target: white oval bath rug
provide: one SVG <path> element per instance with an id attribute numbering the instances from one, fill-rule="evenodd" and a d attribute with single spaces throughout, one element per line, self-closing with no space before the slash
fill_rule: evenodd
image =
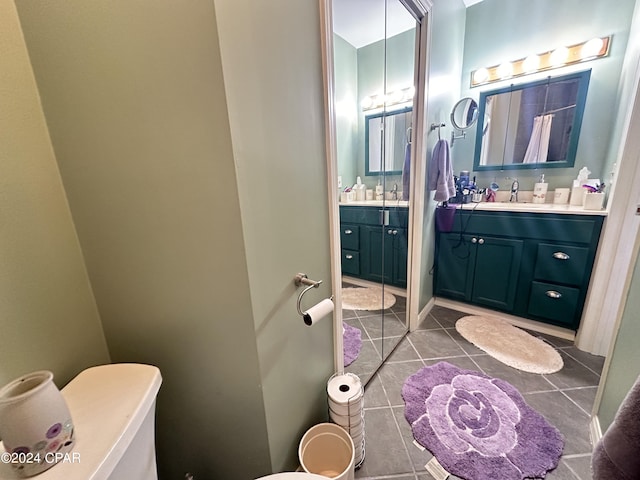
<path id="1" fill-rule="evenodd" d="M 342 290 L 342 308 L 349 310 L 381 310 L 390 308 L 395 304 L 396 300 L 394 295 L 386 291 L 384 293 L 384 306 L 383 303 L 383 292 L 382 288 L 376 287 L 349 287 Z"/>
<path id="2" fill-rule="evenodd" d="M 455 326 L 457 331 L 467 340 L 496 359 L 514 368 L 527 372 L 541 374 L 548 374 L 556 372 L 563 368 L 563 361 L 561 356 L 552 346 L 522 330 L 499 318 L 487 316 L 466 316 L 459 319 Z"/>

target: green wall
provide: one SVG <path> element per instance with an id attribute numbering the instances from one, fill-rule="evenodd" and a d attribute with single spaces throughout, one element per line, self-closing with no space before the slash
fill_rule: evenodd
<path id="1" fill-rule="evenodd" d="M 0 385 L 31 371 L 46 369 L 54 372 L 54 380 L 60 388 L 86 367 L 110 362 L 98 313 L 52 148 L 36 85 L 14 3 L 0 1 L 0 160 L 2 164 L 0 215 L 0 262 L 2 266 L 0 278 Z"/>
<path id="2" fill-rule="evenodd" d="M 386 91 L 392 91 L 401 88 L 405 88 L 414 84 L 415 52 L 416 30 L 412 29 L 399 34 L 362 47 L 357 50 L 358 72 L 357 103 L 359 111 L 358 122 L 358 137 L 356 165 L 356 172 L 369 189 L 374 189 L 378 182 L 378 176 L 365 176 L 365 116 L 373 112 L 363 112 L 360 106 L 362 99 L 368 96 L 382 93 L 386 84 Z M 402 190 L 402 175 L 388 175 L 384 177 L 386 191 L 391 190 L 395 182 L 398 186 L 398 190 Z M 356 182 L 354 178 L 352 184 Z"/>
<path id="3" fill-rule="evenodd" d="M 627 296 L 626 303 L 615 342 L 604 384 L 601 401 L 597 413 L 602 432 L 606 431 L 610 425 L 622 401 L 640 374 L 640 350 L 637 346 L 637 340 L 640 336 L 640 323 L 637 313 L 640 309 L 640 261 L 636 261 L 632 278 Z"/>
<path id="4" fill-rule="evenodd" d="M 113 360 L 157 364 L 164 379 L 158 399 L 157 440 L 160 479 L 183 478 L 186 471 L 198 478 L 252 478 L 295 467 L 299 438 L 310 425 L 326 417 L 325 382 L 333 370 L 332 321 L 306 328 L 296 313 L 293 277 L 300 270 L 326 282 L 308 301 L 329 295 L 328 225 L 318 3 L 283 0 L 259 7 L 244 1 L 224 2 L 201 0 L 186 2 L 75 0 L 59 3 L 18 0 L 18 8 L 52 140 Z M 288 24 L 292 14 L 299 21 Z"/>
<path id="5" fill-rule="evenodd" d="M 292 283 L 295 273 L 304 272 L 312 279 L 323 280 L 323 284 L 305 295 L 301 308 L 307 308 L 331 295 L 328 205 L 319 9 L 316 1 L 282 0 L 261 3 L 250 0 L 215 0 L 235 164 L 250 288 L 261 383 L 272 467 L 273 471 L 292 470 L 297 466 L 297 445 L 304 432 L 313 424 L 327 419 L 326 382 L 333 371 L 333 328 L 330 315 L 309 329 L 296 312 L 297 291 Z"/>
<path id="6" fill-rule="evenodd" d="M 515 2 L 511 0 L 486 0 L 467 8 L 461 97 L 470 96 L 478 100 L 480 92 L 509 85 L 510 81 L 498 82 L 488 86 L 469 89 L 470 72 L 480 67 L 498 64 L 506 59 L 517 59 L 534 52 L 550 50 L 559 45 L 570 45 L 598 36 L 613 35 L 609 56 L 598 60 L 519 78 L 512 82 L 519 83 L 591 68 L 592 73 L 576 159 L 575 168 L 538 170 L 494 171 L 477 173 L 480 186 L 487 186 L 495 177 L 502 188 L 507 188 L 512 181 L 504 177 L 517 177 L 523 190 L 531 190 L 540 173 L 544 173 L 550 189 L 569 186 L 581 168 L 586 165 L 592 173 L 591 178 L 599 178 L 608 183 L 613 162 L 611 158 L 616 152 L 609 149 L 618 103 L 618 85 L 628 37 L 635 0 L 623 0 L 611 3 L 594 0 L 537 0 L 533 2 Z M 454 170 L 472 169 L 475 138 L 475 127 L 454 151 Z"/>
<path id="7" fill-rule="evenodd" d="M 363 157 L 358 154 L 359 144 L 358 140 L 359 118 L 362 113 L 359 103 L 358 86 L 358 64 L 357 49 L 338 35 L 334 35 L 334 77 L 336 121 L 336 147 L 338 174 L 343 180 L 343 189 L 354 184 L 358 175 L 357 161 Z"/>
<path id="8" fill-rule="evenodd" d="M 374 189 L 378 182 L 379 176 L 365 176 L 365 116 L 371 113 L 362 111 L 361 102 L 365 97 L 382 93 L 385 80 L 388 91 L 413 85 L 415 46 L 415 30 L 412 29 L 391 37 L 361 47 L 357 49 L 339 36 L 334 34 L 334 50 L 337 154 L 338 172 L 343 178 L 343 189 L 356 183 L 357 176 L 361 177 L 362 182 L 370 189 Z M 402 175 L 388 175 L 385 180 L 386 190 L 391 190 L 395 182 L 398 186 L 398 190 L 402 189 Z"/>
<path id="9" fill-rule="evenodd" d="M 465 25 L 465 8 L 462 0 L 435 0 L 432 13 L 431 44 L 429 67 L 427 108 L 426 157 L 425 161 L 429 164 L 433 148 L 438 140 L 437 132 L 427 130 L 432 123 L 445 123 L 446 127 L 441 129 L 441 137 L 450 140 L 451 128 L 449 116 L 452 108 L 459 97 Z M 433 199 L 433 192 L 427 191 L 424 209 L 423 242 L 422 247 L 421 282 L 419 305 L 421 311 L 433 296 L 433 281 L 432 270 L 434 259 L 434 211 L 436 203 Z M 459 148 L 457 142 L 453 149 Z"/>

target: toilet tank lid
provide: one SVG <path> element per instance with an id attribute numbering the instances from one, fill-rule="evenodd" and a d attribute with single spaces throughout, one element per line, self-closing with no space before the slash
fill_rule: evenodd
<path id="1" fill-rule="evenodd" d="M 63 462 L 38 475 L 38 480 L 94 480 L 107 478 L 129 446 L 150 409 L 154 408 L 156 396 L 162 381 L 159 369 L 155 366 L 140 364 L 108 364 L 89 368 L 79 374 L 61 390 L 69 408 L 73 420 L 76 442 L 69 455 L 77 454 L 76 461 Z M 0 469 L 0 480 L 13 477 L 6 474 L 4 469 Z"/>

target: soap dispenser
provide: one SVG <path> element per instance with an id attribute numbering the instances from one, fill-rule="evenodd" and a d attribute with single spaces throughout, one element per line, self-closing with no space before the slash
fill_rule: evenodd
<path id="1" fill-rule="evenodd" d="M 545 182 L 544 178 L 544 174 L 541 174 L 538 182 L 534 184 L 533 199 L 533 204 L 544 204 L 546 200 L 546 196 L 548 188 L 548 183 Z"/>
<path id="2" fill-rule="evenodd" d="M 375 190 L 376 196 L 376 200 L 384 200 L 384 188 L 382 184 L 381 183 L 380 178 L 378 181 L 378 185 L 377 185 Z"/>
<path id="3" fill-rule="evenodd" d="M 357 175 L 357 180 L 355 186 L 354 184 L 354 189 L 356 197 L 356 201 L 364 201 L 365 199 L 365 192 L 366 186 L 361 181 L 361 177 Z"/>

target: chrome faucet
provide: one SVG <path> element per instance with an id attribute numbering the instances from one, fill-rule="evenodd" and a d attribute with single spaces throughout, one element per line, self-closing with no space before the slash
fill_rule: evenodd
<path id="1" fill-rule="evenodd" d="M 518 195 L 519 183 L 517 179 L 514 179 L 514 180 L 511 187 L 510 202 L 517 202 L 518 200 Z"/>

